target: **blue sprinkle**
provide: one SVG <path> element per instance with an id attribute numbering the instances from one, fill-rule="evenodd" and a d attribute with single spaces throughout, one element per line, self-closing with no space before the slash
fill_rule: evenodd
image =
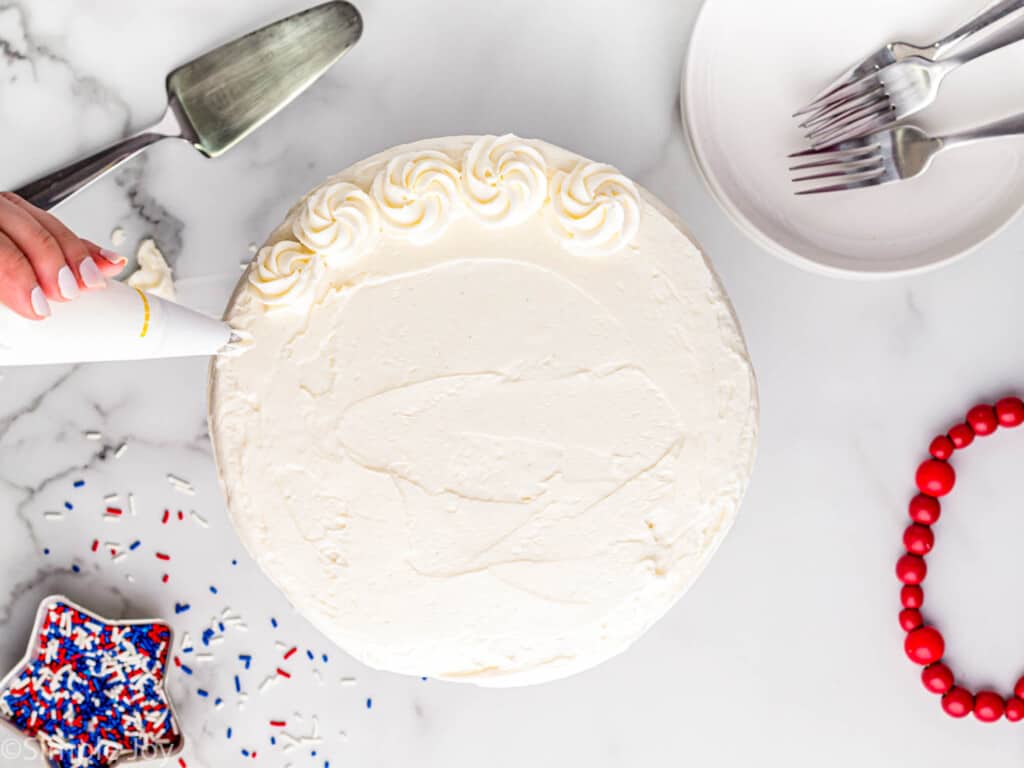
<path id="1" fill-rule="evenodd" d="M 324 663 L 328 663 L 328 656 L 326 653 L 322 655 L 322 659 Z"/>
<path id="2" fill-rule="evenodd" d="M 426 682 L 428 679 L 428 677 L 424 676 L 422 678 L 421 676 L 421 681 Z"/>
<path id="3" fill-rule="evenodd" d="M 180 667 L 183 672 L 188 675 L 192 675 L 193 673 L 192 669 L 188 666 L 183 664 Z"/>
<path id="4" fill-rule="evenodd" d="M 250 668 L 252 658 L 251 655 L 245 654 L 241 654 L 238 656 L 239 660 L 243 661 L 247 670 Z"/>
<path id="5" fill-rule="evenodd" d="M 46 556 L 50 555 L 51 552 L 49 548 L 45 548 L 43 552 Z"/>
<path id="6" fill-rule="evenodd" d="M 329 760 L 325 760 L 324 764 L 324 768 L 330 768 L 330 764 Z"/>
<path id="7" fill-rule="evenodd" d="M 237 560 L 235 559 L 233 559 L 231 563 L 233 567 L 234 566 L 237 566 Z"/>
<path id="8" fill-rule="evenodd" d="M 175 613 L 180 614 L 189 610 L 190 610 L 190 605 L 186 603 L 175 603 Z"/>
<path id="9" fill-rule="evenodd" d="M 218 627 L 221 633 L 223 633 L 226 631 L 225 626 L 222 622 L 218 622 Z"/>
<path id="10" fill-rule="evenodd" d="M 189 647 L 189 648 L 182 649 L 182 653 L 187 654 L 195 652 L 193 647 Z"/>
<path id="11" fill-rule="evenodd" d="M 129 546 L 130 550 L 136 550 L 141 544 L 142 543 L 138 539 Z"/>
<path id="12" fill-rule="evenodd" d="M 215 635 L 215 630 L 208 628 L 203 631 L 202 636 L 202 641 L 205 646 L 209 646 L 210 639 Z"/>
<path id="13" fill-rule="evenodd" d="M 211 585 L 209 589 L 210 592 L 215 595 L 219 593 L 216 587 Z"/>
<path id="14" fill-rule="evenodd" d="M 372 698 L 367 698 L 366 702 L 366 706 L 367 710 L 372 709 L 373 703 Z"/>
<path id="15" fill-rule="evenodd" d="M 278 623 L 276 619 L 276 618 L 271 617 L 271 623 L 272 627 L 276 629 L 278 627 Z"/>
<path id="16" fill-rule="evenodd" d="M 216 707 L 217 706 L 219 706 L 222 704 L 222 700 L 219 696 L 218 698 L 216 698 L 214 703 Z"/>
<path id="17" fill-rule="evenodd" d="M 270 743 L 272 746 L 276 745 L 276 738 L 273 736 L 271 736 L 270 739 Z"/>
<path id="18" fill-rule="evenodd" d="M 81 569 L 80 568 L 77 564 L 73 564 L 72 567 L 72 571 L 75 573 L 79 573 Z"/>
<path id="19" fill-rule="evenodd" d="M 241 689 L 240 680 L 238 675 L 234 675 L 234 681 L 236 692 L 241 693 Z"/>
<path id="20" fill-rule="evenodd" d="M 85 481 L 83 480 L 76 480 L 72 485 L 76 488 L 80 488 L 85 486 Z"/>
<path id="21" fill-rule="evenodd" d="M 73 505 L 68 501 L 64 501 L 64 506 L 66 510 L 71 511 L 74 509 Z"/>
<path id="22" fill-rule="evenodd" d="M 315 757 L 317 755 L 317 751 L 312 749 L 311 756 Z"/>
<path id="23" fill-rule="evenodd" d="M 246 757 L 250 756 L 249 755 L 249 751 L 248 750 L 243 748 L 241 751 L 241 754 Z"/>
<path id="24" fill-rule="evenodd" d="M 227 740 L 232 738 L 232 728 L 228 726 L 226 733 Z"/>
<path id="25" fill-rule="evenodd" d="M 315 657 L 312 651 L 308 649 L 306 653 L 309 660 L 312 661 L 316 658 Z"/>
<path id="26" fill-rule="evenodd" d="M 204 697 L 205 698 L 209 696 L 209 692 L 204 689 L 197 689 L 197 693 L 200 697 Z"/>

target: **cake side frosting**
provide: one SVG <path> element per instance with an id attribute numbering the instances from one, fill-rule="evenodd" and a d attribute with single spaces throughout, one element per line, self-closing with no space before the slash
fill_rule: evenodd
<path id="1" fill-rule="evenodd" d="M 624 650 L 671 606 L 698 575 L 732 523 L 749 476 L 756 438 L 756 387 L 731 307 L 698 248 L 653 198 L 615 170 L 543 143 L 505 136 L 438 139 L 389 150 L 335 176 L 294 207 L 252 266 L 227 311 L 230 321 L 257 339 L 248 355 L 215 363 L 211 380 L 211 432 L 231 514 L 246 547 L 301 611 L 346 650 L 374 667 L 488 685 L 516 685 L 553 679 L 585 669 Z"/>

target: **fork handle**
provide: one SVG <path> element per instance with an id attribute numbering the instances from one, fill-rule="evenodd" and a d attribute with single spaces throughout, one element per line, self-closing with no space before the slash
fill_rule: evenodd
<path id="1" fill-rule="evenodd" d="M 940 60 L 967 43 L 978 35 L 983 33 L 1012 15 L 1024 9 L 1024 0 L 1001 0 L 976 16 L 966 24 L 933 45 L 935 60 Z"/>
<path id="2" fill-rule="evenodd" d="M 944 149 L 962 146 L 990 139 L 1024 135 L 1024 112 L 1013 116 L 941 138 Z"/>

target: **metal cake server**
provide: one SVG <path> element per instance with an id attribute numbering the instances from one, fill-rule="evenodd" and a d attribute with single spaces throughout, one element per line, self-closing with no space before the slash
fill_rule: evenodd
<path id="1" fill-rule="evenodd" d="M 185 139 L 207 157 L 216 157 L 235 145 L 282 109 L 320 77 L 359 40 L 364 25 L 357 9 L 348 2 L 336 1 L 316 6 L 253 32 L 213 50 L 171 72 L 166 81 L 168 108 L 159 122 L 92 155 L 14 191 L 43 210 L 51 209 L 157 141 L 169 138 Z"/>

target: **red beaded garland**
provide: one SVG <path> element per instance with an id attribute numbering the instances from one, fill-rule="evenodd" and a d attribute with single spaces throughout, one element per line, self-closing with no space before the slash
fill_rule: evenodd
<path id="1" fill-rule="evenodd" d="M 911 499 L 909 506 L 909 514 L 912 520 L 923 525 L 932 525 L 938 521 L 941 513 L 941 507 L 940 502 L 935 498 L 924 494 L 920 494 Z"/>
<path id="2" fill-rule="evenodd" d="M 932 459 L 921 464 L 916 475 L 916 483 L 921 492 L 930 496 L 937 497 L 944 496 L 951 492 L 955 484 L 955 473 L 952 467 L 946 462 Z"/>
<path id="3" fill-rule="evenodd" d="M 951 716 L 960 719 L 972 713 L 981 722 L 995 722 L 1003 717 L 1012 722 L 1024 720 L 1024 676 L 1018 680 L 1012 696 L 1003 697 L 997 692 L 984 690 L 974 694 L 955 683 L 954 672 L 942 660 L 945 649 L 944 637 L 936 628 L 927 625 L 921 611 L 925 594 L 920 585 L 928 575 L 925 557 L 934 547 L 935 537 L 932 527 L 939 520 L 941 513 L 939 498 L 950 493 L 956 484 L 956 474 L 949 462 L 954 453 L 971 445 L 975 437 L 991 435 L 1000 427 L 1013 428 L 1024 425 L 1024 398 L 1007 397 L 992 405 L 982 404 L 969 409 L 964 422 L 953 426 L 946 435 L 934 438 L 929 447 L 930 458 L 918 467 L 914 481 L 920 493 L 911 499 L 908 510 L 912 523 L 904 530 L 903 541 L 906 551 L 896 562 L 896 575 L 901 583 L 899 624 L 906 633 L 903 650 L 911 661 L 922 666 L 921 681 L 928 691 L 942 695 L 942 709 Z"/>
<path id="4" fill-rule="evenodd" d="M 930 527 L 916 523 L 911 525 L 905 530 L 904 537 L 904 545 L 908 552 L 917 555 L 924 555 L 931 551 L 934 545 L 934 534 Z"/>
<path id="5" fill-rule="evenodd" d="M 943 696 L 942 702 L 942 706 L 945 712 L 951 716 L 957 718 L 962 718 L 967 716 L 973 709 L 973 697 L 966 689 L 959 687 L 954 687 Z"/>
<path id="6" fill-rule="evenodd" d="M 974 439 L 974 433 L 970 426 L 966 424 L 959 424 L 950 429 L 948 435 L 957 450 L 961 450 L 971 445 Z"/>
<path id="7" fill-rule="evenodd" d="M 912 585 L 906 584 L 901 589 L 900 596 L 901 604 L 904 608 L 919 609 L 923 606 L 924 598 L 924 593 L 922 588 L 918 585 Z"/>
<path id="8" fill-rule="evenodd" d="M 1014 428 L 1024 424 L 1024 401 L 1016 397 L 1011 397 L 1000 400 L 995 407 L 999 424 L 1004 427 L 1010 428 Z"/>
<path id="9" fill-rule="evenodd" d="M 937 662 L 922 669 L 922 682 L 928 691 L 938 694 L 944 694 L 952 688 L 954 684 L 954 677 L 952 672 L 948 666 L 940 662 Z"/>

